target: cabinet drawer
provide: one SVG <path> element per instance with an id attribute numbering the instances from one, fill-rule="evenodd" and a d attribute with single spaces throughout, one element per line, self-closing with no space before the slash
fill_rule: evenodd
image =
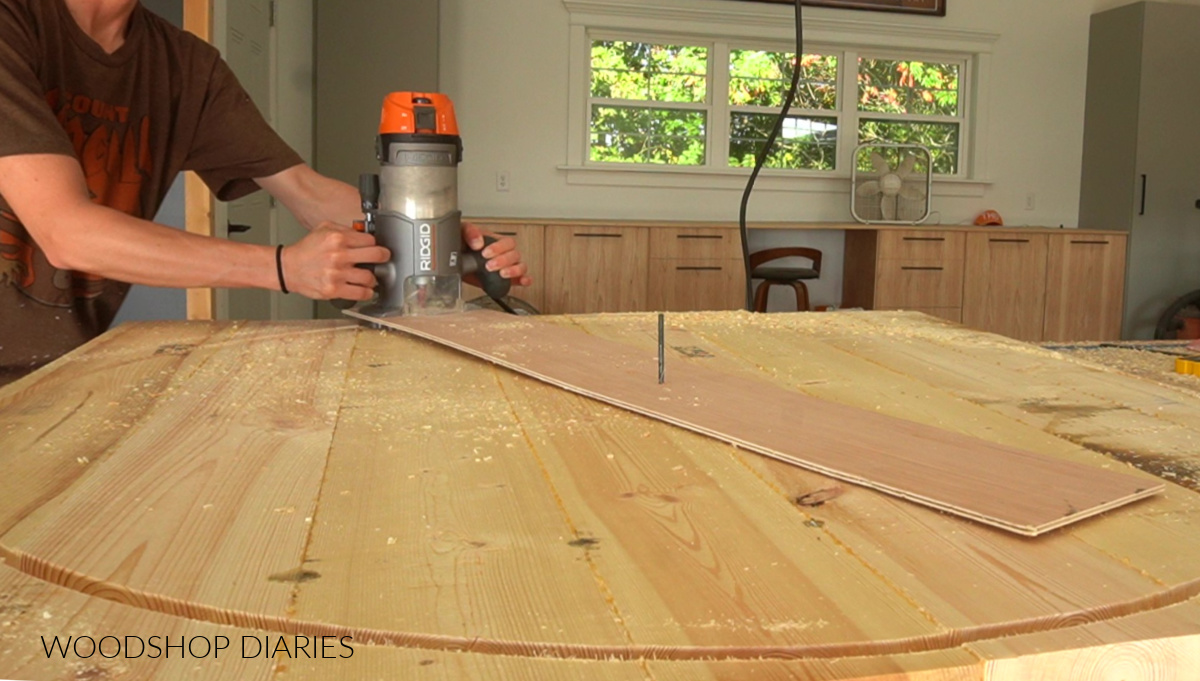
<path id="1" fill-rule="evenodd" d="M 887 230 L 879 232 L 878 243 L 878 258 L 884 259 L 921 260 L 932 261 L 963 258 L 966 239 L 965 233 L 948 231 L 914 230 Z"/>
<path id="2" fill-rule="evenodd" d="M 745 304 L 745 282 L 742 275 L 743 267 L 741 262 L 727 259 L 713 260 L 660 260 L 650 262 L 649 281 L 649 306 L 652 311 L 684 311 L 741 309 Z"/>
<path id="3" fill-rule="evenodd" d="M 650 229 L 650 259 L 742 259 L 740 236 L 738 230 L 711 228 L 687 228 L 654 227 Z"/>
<path id="4" fill-rule="evenodd" d="M 960 308 L 962 304 L 964 262 L 960 259 L 941 260 L 881 260 L 876 273 L 875 296 L 875 309 Z"/>

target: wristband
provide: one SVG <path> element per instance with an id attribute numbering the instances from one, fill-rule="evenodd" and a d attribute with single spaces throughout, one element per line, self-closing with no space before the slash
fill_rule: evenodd
<path id="1" fill-rule="evenodd" d="M 277 246 L 275 259 L 277 267 L 277 273 L 281 292 L 288 295 L 289 291 L 286 286 L 282 262 L 282 254 L 284 246 L 281 244 Z"/>

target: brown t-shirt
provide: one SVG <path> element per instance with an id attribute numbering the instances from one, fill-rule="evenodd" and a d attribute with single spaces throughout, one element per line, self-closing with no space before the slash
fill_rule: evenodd
<path id="1" fill-rule="evenodd" d="M 267 124 L 215 48 L 137 5 L 123 46 L 109 55 L 79 28 L 62 0 L 0 0 L 0 156 L 27 154 L 63 154 L 79 159 L 93 201 L 140 218 L 153 218 L 178 171 L 194 169 L 221 200 L 233 200 L 259 189 L 251 178 L 268 176 L 303 162 Z M 41 366 L 107 330 L 130 286 L 81 272 L 54 268 L 0 195 L 0 385 Z"/>

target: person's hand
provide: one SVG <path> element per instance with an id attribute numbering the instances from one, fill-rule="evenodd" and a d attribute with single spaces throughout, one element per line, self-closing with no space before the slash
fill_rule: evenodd
<path id="1" fill-rule="evenodd" d="M 376 244 L 374 236 L 326 221 L 312 231 L 300 241 L 283 249 L 282 258 L 285 282 L 288 290 L 316 300 L 341 299 L 361 301 L 371 299 L 377 281 L 372 271 L 354 266 L 360 263 L 385 263 L 391 258 L 389 250 Z"/>
<path id="2" fill-rule="evenodd" d="M 502 237 L 493 233 L 486 232 L 471 223 L 463 223 L 462 228 L 463 238 L 470 249 L 477 251 L 483 249 L 481 253 L 486 260 L 486 268 L 490 271 L 498 271 L 503 278 L 511 280 L 514 285 L 529 286 L 534 282 L 528 274 L 528 265 L 523 262 L 515 240 L 510 237 Z M 484 248 L 484 234 L 498 240 Z"/>

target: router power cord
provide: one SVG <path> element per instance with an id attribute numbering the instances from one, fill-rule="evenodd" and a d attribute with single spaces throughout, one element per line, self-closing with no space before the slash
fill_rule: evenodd
<path id="1" fill-rule="evenodd" d="M 795 0 L 795 38 L 796 46 L 792 78 L 789 90 L 785 97 L 782 109 L 777 118 L 774 126 L 757 157 L 742 197 L 739 216 L 739 223 L 745 278 L 745 306 L 747 311 L 754 311 L 747 223 L 746 219 L 749 200 L 758 175 L 765 163 L 767 156 L 779 134 L 797 93 L 800 78 L 803 47 L 802 0 Z"/>

